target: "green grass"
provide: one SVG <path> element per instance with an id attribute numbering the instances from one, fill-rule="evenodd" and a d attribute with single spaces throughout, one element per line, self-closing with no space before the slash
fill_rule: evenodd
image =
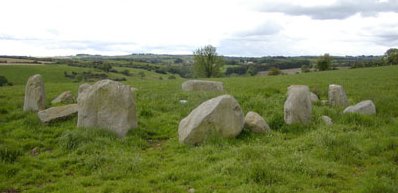
<path id="1" fill-rule="evenodd" d="M 139 119 L 139 128 L 130 131 L 126 137 L 121 139 L 106 131 L 76 128 L 76 118 L 63 122 L 46 125 L 41 124 L 35 114 L 22 112 L 24 88 L 24 83 L 29 75 L 41 73 L 46 82 L 46 90 L 49 100 L 65 90 L 71 90 L 76 94 L 79 84 L 63 79 L 63 72 L 68 66 L 42 66 L 16 67 L 0 66 L 0 74 L 18 85 L 0 88 L 0 192 L 14 190 L 26 192 L 186 192 L 192 187 L 198 192 L 384 192 L 398 192 L 398 88 L 398 66 L 335 71 L 271 77 L 250 77 L 215 79 L 224 82 L 227 93 L 236 97 L 245 112 L 256 111 L 265 118 L 273 131 L 265 135 L 253 134 L 246 130 L 236 139 L 211 138 L 202 145 L 193 147 L 179 144 L 177 136 L 178 122 L 201 102 L 224 93 L 182 92 L 180 86 L 183 80 L 159 80 L 157 74 L 149 74 L 143 79 L 133 76 L 125 83 L 137 88 L 137 112 Z M 283 119 L 283 104 L 286 97 L 286 88 L 292 84 L 306 84 L 323 99 L 327 99 L 327 90 L 330 83 L 343 84 L 352 104 L 367 99 L 373 100 L 377 108 L 377 115 L 373 116 L 350 115 L 342 114 L 342 109 L 332 108 L 318 104 L 313 107 L 313 123 L 307 126 L 285 125 Z M 329 115 L 335 123 L 331 128 L 321 123 L 320 115 Z M 188 104 L 179 104 L 180 99 L 188 100 Z"/>

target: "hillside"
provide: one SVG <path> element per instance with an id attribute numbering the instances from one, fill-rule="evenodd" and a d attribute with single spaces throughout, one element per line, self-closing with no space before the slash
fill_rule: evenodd
<path id="1" fill-rule="evenodd" d="M 109 73 L 110 78 L 125 77 L 123 83 L 137 88 L 138 128 L 130 131 L 125 138 L 118 138 L 107 131 L 76 128 L 76 118 L 48 125 L 42 124 L 34 113 L 26 113 L 22 111 L 25 82 L 30 75 L 40 73 L 44 77 L 48 102 L 65 90 L 70 90 L 76 95 L 80 83 L 63 76 L 65 71 L 78 73 L 84 71 L 103 72 L 97 69 L 59 65 L 44 65 L 42 66 L 0 66 L 0 75 L 4 76 L 15 85 L 0 88 L 0 192 L 187 192 L 192 188 L 199 192 L 389 192 L 398 192 L 398 75 L 398 66 L 391 66 L 318 72 L 284 76 L 248 77 L 220 78 L 215 80 L 224 82 L 226 93 L 233 95 L 239 102 L 244 112 L 255 111 L 264 117 L 272 129 L 271 133 L 262 135 L 250 133 L 247 129 L 236 139 L 228 139 L 213 138 L 198 146 L 187 146 L 178 143 L 177 130 L 179 121 L 203 101 L 225 93 L 211 92 L 182 92 L 181 87 L 184 78 L 168 79 L 171 74 L 160 74 L 140 69 L 117 67 L 118 71 L 127 70 L 136 75 L 126 76 L 119 73 Z M 283 104 L 286 98 L 286 89 L 291 84 L 306 84 L 323 99 L 327 99 L 327 90 L 330 83 L 342 84 L 352 104 L 368 99 L 374 100 L 377 110 L 377 116 L 367 116 L 352 114 L 342 114 L 342 109 L 325 106 L 318 103 L 313 108 L 313 121 L 309 126 L 285 125 L 283 119 Z M 334 125 L 329 127 L 320 122 L 320 115 L 328 115 L 333 119 Z M 181 99 L 188 100 L 186 104 L 178 103 Z M 141 70 L 145 73 L 144 77 L 138 76 Z"/>

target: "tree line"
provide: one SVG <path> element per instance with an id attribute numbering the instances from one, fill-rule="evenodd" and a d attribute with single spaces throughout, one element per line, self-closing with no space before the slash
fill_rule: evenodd
<path id="1" fill-rule="evenodd" d="M 233 75 L 242 75 L 246 74 L 253 75 L 260 71 L 269 71 L 269 75 L 274 75 L 281 74 L 280 69 L 301 68 L 301 72 L 310 72 L 312 68 L 318 71 L 332 70 L 336 68 L 338 64 L 342 64 L 347 65 L 353 68 L 389 65 L 398 65 L 398 49 L 394 48 L 391 48 L 384 53 L 383 57 L 375 57 L 371 56 L 362 60 L 358 60 L 356 56 L 354 61 L 352 61 L 348 58 L 339 59 L 338 61 L 334 61 L 334 57 L 327 53 L 318 57 L 313 66 L 309 59 L 286 59 L 286 57 L 260 58 L 256 62 L 252 62 L 256 60 L 249 58 L 250 62 L 240 60 L 240 61 L 233 60 L 226 63 L 231 66 L 226 68 L 224 74 L 228 76 Z M 218 55 L 216 48 L 210 45 L 208 45 L 194 51 L 193 54 L 194 63 L 193 70 L 193 75 L 196 77 L 218 77 L 223 76 L 222 69 L 226 62 L 225 61 L 224 57 Z M 240 62 L 244 62 L 244 64 L 239 64 Z M 261 62 L 263 64 L 258 64 L 257 62 Z"/>

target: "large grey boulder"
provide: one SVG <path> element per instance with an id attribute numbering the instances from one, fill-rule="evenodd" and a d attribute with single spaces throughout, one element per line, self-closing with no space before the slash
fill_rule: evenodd
<path id="1" fill-rule="evenodd" d="M 28 79 L 25 89 L 25 94 L 23 111 L 37 111 L 45 109 L 45 102 L 46 98 L 44 86 L 44 82 L 41 75 L 37 74 L 32 76 Z"/>
<path id="2" fill-rule="evenodd" d="M 182 85 L 182 90 L 187 91 L 223 91 L 224 89 L 223 84 L 222 82 L 214 81 L 196 80 L 187 80 L 189 81 L 185 81 Z"/>
<path id="3" fill-rule="evenodd" d="M 133 94 L 132 93 L 130 87 L 119 82 L 108 80 L 101 80 L 90 86 L 85 85 L 83 89 L 79 89 L 80 91 L 78 98 L 78 121 L 77 126 L 80 127 L 91 128 L 95 127 L 108 129 L 114 132 L 120 137 L 125 136 L 129 129 L 135 128 L 137 127 L 136 106 Z"/>
<path id="4" fill-rule="evenodd" d="M 371 115 L 376 114 L 376 108 L 374 103 L 370 100 L 366 100 L 354 105 L 350 106 L 346 108 L 343 112 L 344 113 L 357 113 L 365 115 Z"/>
<path id="5" fill-rule="evenodd" d="M 40 120 L 44 123 L 49 123 L 54 121 L 66 119 L 76 114 L 78 110 L 78 105 L 76 104 L 70 104 L 68 105 L 60 106 L 56 107 L 52 107 L 48 109 L 44 110 L 38 112 L 38 116 Z"/>
<path id="6" fill-rule="evenodd" d="M 334 106 L 347 107 L 349 104 L 348 99 L 344 90 L 342 86 L 340 85 L 334 84 L 330 84 L 332 85 L 329 85 L 328 95 L 328 99 L 329 105 Z"/>
<path id="7" fill-rule="evenodd" d="M 71 91 L 66 91 L 62 93 L 50 102 L 52 103 L 50 104 L 55 104 L 60 103 L 69 104 L 75 102 L 75 98 L 72 93 Z"/>
<path id="8" fill-rule="evenodd" d="M 263 118 L 258 113 L 250 111 L 250 112 L 247 113 L 244 119 L 245 123 L 244 126 L 252 131 L 252 132 L 257 133 L 265 133 L 270 131 L 270 127 L 269 126 Z"/>
<path id="9" fill-rule="evenodd" d="M 312 103 L 317 103 L 319 100 L 319 98 L 315 93 L 311 92 L 310 93 L 310 98 Z"/>
<path id="10" fill-rule="evenodd" d="M 310 92 L 308 86 L 302 85 L 293 85 L 289 87 L 288 88 L 288 95 L 287 99 L 284 104 L 284 119 L 287 124 L 293 124 L 297 123 L 302 124 L 306 124 L 310 122 L 311 120 L 312 109 L 312 105 L 310 97 Z"/>
<path id="11" fill-rule="evenodd" d="M 186 117 L 180 121 L 178 130 L 179 138 L 179 142 L 187 144 L 197 144 L 202 142 L 210 135 L 214 134 L 223 137 L 227 138 L 231 138 L 235 137 L 240 134 L 243 128 L 244 120 L 243 113 L 240 106 L 234 97 L 227 95 L 223 95 L 204 102 L 196 108 Z"/>

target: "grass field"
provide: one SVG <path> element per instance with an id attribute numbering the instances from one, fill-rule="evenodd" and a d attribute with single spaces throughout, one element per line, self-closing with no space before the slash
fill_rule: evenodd
<path id="1" fill-rule="evenodd" d="M 246 130 L 236 139 L 211 138 L 202 145 L 193 147 L 179 144 L 177 136 L 178 122 L 201 102 L 224 93 L 210 92 L 184 92 L 179 88 L 184 79 L 166 80 L 159 80 L 158 75 L 147 71 L 144 79 L 135 76 L 129 77 L 125 83 L 137 88 L 137 107 L 140 127 L 130 131 L 126 137 L 121 139 L 104 130 L 91 130 L 76 128 L 76 118 L 63 122 L 46 125 L 41 124 L 35 113 L 23 113 L 24 84 L 29 76 L 38 73 L 42 74 L 45 81 L 46 91 L 49 101 L 63 91 L 70 90 L 76 95 L 79 84 L 62 77 L 65 70 L 86 70 L 88 69 L 63 66 L 44 65 L 46 66 L 0 66 L 0 73 L 15 85 L 0 88 L 0 192 L 188 192 L 192 187 L 198 192 L 377 192 L 389 193 L 398 192 L 398 66 L 342 70 L 271 77 L 243 77 L 216 79 L 225 83 L 226 93 L 233 95 L 240 103 L 244 112 L 255 111 L 264 117 L 272 129 L 271 133 L 261 135 L 251 133 Z M 356 103 L 362 100 L 371 99 L 376 104 L 377 116 L 364 116 L 353 114 L 342 114 L 342 109 L 316 104 L 313 108 L 313 121 L 309 126 L 285 125 L 283 119 L 283 104 L 286 97 L 286 88 L 292 84 L 306 84 L 323 99 L 327 99 L 327 90 L 330 83 L 343 84 L 351 103 Z M 329 115 L 335 124 L 329 128 L 320 121 L 320 115 Z M 179 104 L 180 99 L 188 100 L 188 104 Z"/>

